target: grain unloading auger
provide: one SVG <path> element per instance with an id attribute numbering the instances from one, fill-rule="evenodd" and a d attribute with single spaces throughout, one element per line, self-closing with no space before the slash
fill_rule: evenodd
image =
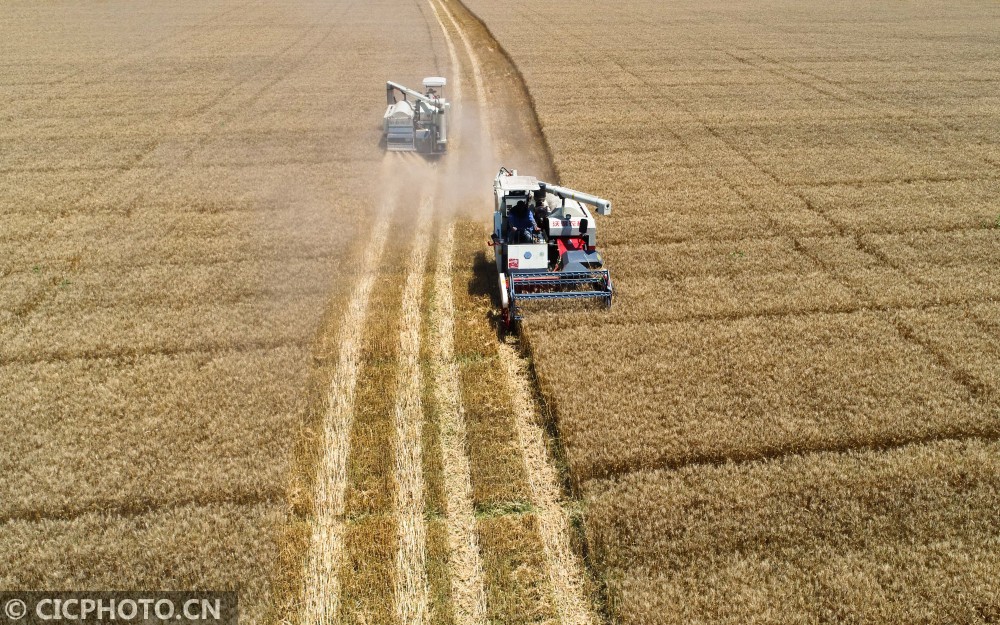
<path id="1" fill-rule="evenodd" d="M 387 151 L 415 151 L 425 153 L 440 153 L 445 151 L 447 146 L 447 115 L 450 105 L 443 97 L 443 89 L 446 84 L 446 79 L 441 77 L 428 77 L 423 80 L 424 94 L 390 81 L 386 83 L 387 110 L 384 115 L 384 133 Z"/>
<path id="2" fill-rule="evenodd" d="M 596 224 L 588 206 L 594 207 L 599 215 L 610 215 L 611 201 L 548 183 L 501 168 L 494 181 L 495 204 L 494 227 L 491 244 L 495 250 L 504 326 L 508 329 L 522 318 L 520 308 L 525 302 L 541 300 L 597 300 L 610 308 L 613 295 L 613 286 L 610 274 L 596 248 Z"/>

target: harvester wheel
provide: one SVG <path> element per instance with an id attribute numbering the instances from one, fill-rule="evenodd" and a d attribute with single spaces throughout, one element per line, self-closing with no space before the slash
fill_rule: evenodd
<path id="1" fill-rule="evenodd" d="M 500 300 L 502 317 L 501 316 L 502 328 L 502 332 L 505 334 L 512 331 L 514 321 L 511 308 L 511 293 L 506 274 L 500 273 L 498 277 L 498 283 Z"/>

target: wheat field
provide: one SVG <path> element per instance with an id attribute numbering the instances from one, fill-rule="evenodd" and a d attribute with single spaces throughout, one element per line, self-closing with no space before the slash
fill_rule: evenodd
<path id="1" fill-rule="evenodd" d="M 0 105 L 5 121 L 0 130 L 0 426 L 4 441 L 0 491 L 0 585 L 9 588 L 240 588 L 242 614 L 250 623 L 282 620 L 305 521 L 294 505 L 295 450 L 309 422 L 313 343 L 322 320 L 335 314 L 351 282 L 347 260 L 358 255 L 371 224 L 378 167 L 378 83 L 372 103 L 342 97 L 377 74 L 423 72 L 424 58 L 414 59 L 398 36 L 409 24 L 369 26 L 381 7 L 314 2 L 59 3 L 6 3 L 0 10 Z"/>
<path id="2" fill-rule="evenodd" d="M 468 0 L 524 75 L 561 182 L 614 200 L 617 213 L 600 221 L 600 242 L 618 288 L 611 313 L 535 314 L 525 324 L 526 342 L 565 449 L 571 483 L 583 495 L 590 563 L 604 587 L 607 617 L 619 623 L 991 622 L 998 611 L 995 442 L 1000 431 L 1000 333 L 997 324 L 1000 264 L 997 51 L 1000 14 L 992 3 L 808 3 L 636 2 L 608 4 Z"/>
<path id="3" fill-rule="evenodd" d="M 9 3 L 0 9 L 4 127 L 0 129 L 0 432 L 4 433 L 0 506 L 0 584 L 11 588 L 238 589 L 242 617 L 250 623 L 590 623 L 594 615 L 579 558 L 570 548 L 569 501 L 560 486 L 522 357 L 496 340 L 481 214 L 498 160 L 492 149 L 493 130 L 524 116 L 534 125 L 503 135 L 543 158 L 531 109 L 507 59 L 460 2 L 391 0 L 374 3 L 329 2 Z M 379 144 L 384 79 L 417 87 L 425 75 L 447 75 L 457 131 L 448 159 L 386 154 Z M 494 110 L 489 101 L 512 90 L 521 98 L 512 111 Z"/>
<path id="4" fill-rule="evenodd" d="M 942 4 L 652 2 L 467 0 L 112 2 L 9 2 L 0 7 L 0 521 L 0 586 L 11 588 L 238 589 L 243 619 L 252 623 L 590 624 L 879 622 L 988 623 L 1000 618 L 999 434 L 1000 430 L 1000 159 L 997 7 L 979 0 Z M 600 220 L 599 244 L 618 286 L 612 311 L 532 309 L 518 338 L 498 336 L 493 253 L 487 249 L 491 178 L 501 164 L 613 200 L 616 213 Z M 379 143 L 384 79 L 416 86 L 429 74 L 448 77 L 453 119 L 450 152 L 440 159 L 385 153 Z"/>

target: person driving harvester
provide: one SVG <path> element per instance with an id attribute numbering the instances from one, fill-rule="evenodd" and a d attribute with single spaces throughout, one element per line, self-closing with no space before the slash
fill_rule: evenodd
<path id="1" fill-rule="evenodd" d="M 529 211 L 527 203 L 522 199 L 512 208 L 509 216 L 510 242 L 515 243 L 521 242 L 526 243 L 530 243 L 534 242 L 534 234 L 539 231 L 533 213 Z"/>

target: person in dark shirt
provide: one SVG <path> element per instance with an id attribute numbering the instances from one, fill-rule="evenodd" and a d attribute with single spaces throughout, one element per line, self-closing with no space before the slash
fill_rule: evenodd
<path id="1" fill-rule="evenodd" d="M 522 200 L 518 202 L 511 211 L 509 215 L 510 241 L 515 243 L 520 242 L 532 242 L 534 233 L 538 232 L 538 228 L 533 213 L 529 210 L 526 202 Z"/>

